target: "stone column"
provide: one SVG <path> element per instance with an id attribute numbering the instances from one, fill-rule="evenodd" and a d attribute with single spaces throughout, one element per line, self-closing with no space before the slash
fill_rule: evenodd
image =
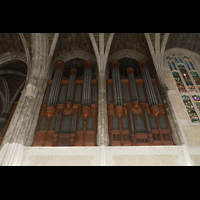
<path id="1" fill-rule="evenodd" d="M 0 137 L 2 137 L 3 132 L 7 122 L 10 115 L 10 113 L 1 113 L 0 116 Z"/>
<path id="2" fill-rule="evenodd" d="M 23 155 L 23 151 L 25 146 L 29 146 L 32 144 L 39 114 L 40 109 L 46 86 L 47 82 L 46 75 L 48 71 L 47 61 L 48 51 L 48 35 L 44 33 L 32 33 L 32 53 L 31 68 L 30 73 L 20 98 L 4 138 L 2 142 L 0 154 L 0 165 L 19 165 Z"/>
<path id="3" fill-rule="evenodd" d="M 106 80 L 105 73 L 99 73 L 98 80 L 98 124 L 97 145 L 99 146 L 103 145 L 108 146 L 109 144 L 108 126 L 107 108 L 106 88 Z"/>

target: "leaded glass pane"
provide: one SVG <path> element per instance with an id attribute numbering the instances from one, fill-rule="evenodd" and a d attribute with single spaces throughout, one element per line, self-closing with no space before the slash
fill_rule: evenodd
<path id="1" fill-rule="evenodd" d="M 172 74 L 176 82 L 177 86 L 179 90 L 179 92 L 186 92 L 185 88 L 180 77 L 178 72 L 172 72 Z"/>
<path id="2" fill-rule="evenodd" d="M 172 64 L 175 70 L 177 70 L 177 69 L 173 61 L 172 60 Z"/>
<path id="3" fill-rule="evenodd" d="M 182 74 L 186 84 L 187 84 L 187 86 L 190 92 L 194 92 L 195 91 L 196 93 L 196 90 L 187 72 L 184 66 L 183 65 L 179 65 L 179 66 L 181 73 Z"/>
<path id="4" fill-rule="evenodd" d="M 191 61 L 189 61 L 189 63 L 192 69 L 195 70 L 195 69 Z"/>
<path id="5" fill-rule="evenodd" d="M 168 56 L 167 55 L 166 59 L 171 60 L 172 58 Z"/>
<path id="6" fill-rule="evenodd" d="M 198 74 L 196 73 L 198 72 L 191 72 L 192 76 L 193 76 L 194 80 L 197 85 L 200 91 L 200 78 Z"/>
<path id="7" fill-rule="evenodd" d="M 176 57 L 175 59 L 176 63 L 178 64 L 179 63 Z"/>
<path id="8" fill-rule="evenodd" d="M 200 111 L 200 96 L 198 95 L 194 95 L 192 96 L 199 111 Z"/>
<path id="9" fill-rule="evenodd" d="M 185 62 L 189 70 L 191 70 L 187 62 Z"/>
<path id="10" fill-rule="evenodd" d="M 182 98 L 188 113 L 190 118 L 192 122 L 200 122 L 200 121 L 195 110 L 189 97 L 190 96 L 183 95 Z"/>
<path id="11" fill-rule="evenodd" d="M 173 70 L 172 66 L 171 66 L 170 62 L 167 62 L 169 66 L 171 71 Z"/>

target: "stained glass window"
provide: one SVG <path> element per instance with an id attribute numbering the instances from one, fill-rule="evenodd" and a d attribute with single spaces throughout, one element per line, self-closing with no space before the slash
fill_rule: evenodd
<path id="1" fill-rule="evenodd" d="M 179 90 L 179 92 L 186 92 L 185 88 L 182 82 L 178 72 L 172 72 L 172 74 L 176 82 L 177 86 Z"/>
<path id="2" fill-rule="evenodd" d="M 191 100 L 190 100 L 189 96 L 183 95 L 182 98 L 188 113 L 190 118 L 192 122 L 200 122 L 199 117 L 198 117 L 193 105 L 192 104 Z"/>
<path id="3" fill-rule="evenodd" d="M 187 84 L 188 88 L 190 92 L 194 92 L 195 91 L 196 93 L 196 90 L 187 72 L 184 66 L 183 65 L 179 65 L 179 66 L 181 73 L 182 74 L 186 84 Z"/>
<path id="4" fill-rule="evenodd" d="M 181 56 L 177 54 L 172 54 L 174 55 L 168 56 L 166 57 L 167 63 L 173 76 L 178 88 L 179 92 L 188 92 L 188 94 L 189 95 L 183 95 L 182 98 L 187 111 L 190 118 L 192 122 L 200 122 L 200 117 L 199 113 L 200 109 L 200 94 L 199 96 L 200 86 L 200 77 L 193 64 L 196 64 L 189 57 L 185 56 Z M 193 92 L 193 94 L 189 93 L 189 92 Z M 194 93 L 194 92 L 198 92 L 198 93 Z"/>
<path id="5" fill-rule="evenodd" d="M 191 73 L 193 77 L 195 82 L 197 85 L 200 91 L 200 78 L 198 74 L 196 73 L 198 72 L 194 72 L 192 71 Z"/>
<path id="6" fill-rule="evenodd" d="M 192 97 L 199 111 L 200 111 L 200 96 L 198 95 L 193 95 Z"/>

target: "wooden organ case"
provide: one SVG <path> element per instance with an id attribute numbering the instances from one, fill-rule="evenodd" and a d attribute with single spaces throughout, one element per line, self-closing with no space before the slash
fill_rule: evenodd
<path id="1" fill-rule="evenodd" d="M 173 140 L 171 135 L 171 131 L 166 114 L 157 85 L 156 80 L 151 78 L 150 75 L 147 62 L 146 60 L 141 60 L 138 65 L 142 74 L 140 77 L 135 79 L 134 74 L 134 70 L 132 67 L 128 67 L 127 70 L 128 78 L 123 77 L 120 73 L 119 65 L 119 61 L 113 60 L 111 63 L 111 71 L 112 79 L 107 79 L 107 105 L 108 123 L 108 127 L 110 146 L 132 146 L 155 145 L 174 145 Z"/>
<path id="2" fill-rule="evenodd" d="M 96 146 L 97 124 L 97 118 L 98 110 L 97 97 L 98 85 L 97 80 L 92 78 L 93 63 L 89 60 L 84 62 L 84 74 L 82 79 L 76 79 L 77 70 L 73 67 L 71 67 L 69 80 L 65 80 L 63 73 L 65 65 L 64 61 L 57 61 L 55 69 L 53 79 L 48 81 L 46 91 L 41 108 L 35 134 L 35 137 L 32 146 Z"/>

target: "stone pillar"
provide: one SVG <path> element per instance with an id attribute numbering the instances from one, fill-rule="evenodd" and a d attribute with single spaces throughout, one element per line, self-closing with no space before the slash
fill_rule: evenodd
<path id="1" fill-rule="evenodd" d="M 38 117 L 47 82 L 46 75 L 48 71 L 47 61 L 48 51 L 48 35 L 44 33 L 32 33 L 32 53 L 31 68 L 30 73 L 17 105 L 11 121 L 9 125 L 6 133 L 2 142 L 0 154 L 0 165 L 19 165 L 23 155 L 23 151 L 25 146 L 31 146 L 34 138 L 35 129 L 37 124 Z"/>
<path id="2" fill-rule="evenodd" d="M 0 137 L 2 137 L 3 132 L 7 122 L 10 115 L 10 113 L 1 113 L 0 116 Z"/>
<path id="3" fill-rule="evenodd" d="M 99 146 L 103 145 L 108 146 L 109 144 L 108 126 L 107 108 L 107 104 L 106 89 L 106 80 L 105 73 L 99 73 L 98 80 L 98 128 L 97 141 L 97 145 Z"/>

